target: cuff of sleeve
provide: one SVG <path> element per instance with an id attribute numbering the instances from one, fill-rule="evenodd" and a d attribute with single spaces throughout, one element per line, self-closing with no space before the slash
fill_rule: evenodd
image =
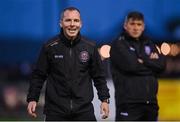
<path id="1" fill-rule="evenodd" d="M 29 98 L 26 100 L 29 104 L 29 102 L 34 101 L 38 102 L 39 101 L 33 98 Z"/>
<path id="2" fill-rule="evenodd" d="M 107 97 L 107 99 L 102 100 L 102 102 L 105 102 L 109 104 L 110 102 L 110 101 Z"/>

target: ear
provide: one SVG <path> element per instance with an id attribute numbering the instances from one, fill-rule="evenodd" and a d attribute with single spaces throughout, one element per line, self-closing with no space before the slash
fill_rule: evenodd
<path id="1" fill-rule="evenodd" d="M 124 22 L 123 27 L 126 31 L 127 28 L 126 24 L 128 23 Z"/>
<path id="2" fill-rule="evenodd" d="M 82 26 L 82 21 L 80 21 L 80 29 Z"/>
<path id="3" fill-rule="evenodd" d="M 62 21 L 60 19 L 59 25 L 62 29 Z"/>
<path id="4" fill-rule="evenodd" d="M 145 29 L 145 23 L 143 26 L 143 32 Z"/>

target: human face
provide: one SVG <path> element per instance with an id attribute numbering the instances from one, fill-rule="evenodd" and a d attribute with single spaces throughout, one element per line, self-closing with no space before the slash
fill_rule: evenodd
<path id="1" fill-rule="evenodd" d="M 64 15 L 60 22 L 60 26 L 63 30 L 64 31 L 64 35 L 70 40 L 74 40 L 77 36 L 79 31 L 80 31 L 82 24 L 80 17 L 80 13 L 78 11 L 74 10 L 66 10 L 64 13 Z"/>
<path id="2" fill-rule="evenodd" d="M 124 27 L 124 28 L 129 35 L 134 38 L 138 39 L 141 35 L 143 32 L 145 27 L 144 26 L 144 22 L 141 20 L 134 20 L 130 18 L 130 19 L 125 22 Z"/>

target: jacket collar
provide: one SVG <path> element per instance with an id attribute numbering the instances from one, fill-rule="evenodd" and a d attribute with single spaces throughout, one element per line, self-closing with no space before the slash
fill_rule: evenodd
<path id="1" fill-rule="evenodd" d="M 67 47 L 71 47 L 75 45 L 80 41 L 81 37 L 80 31 L 77 36 L 73 41 L 66 38 L 62 29 L 59 36 L 60 38 L 60 39 Z"/>
<path id="2" fill-rule="evenodd" d="M 146 38 L 144 34 L 143 34 L 140 36 L 138 40 L 135 38 L 131 37 L 128 33 L 124 31 L 125 32 L 122 32 L 121 36 L 124 36 L 124 38 L 130 41 L 135 41 L 136 42 L 140 41 L 143 42 L 147 40 L 147 36 Z"/>

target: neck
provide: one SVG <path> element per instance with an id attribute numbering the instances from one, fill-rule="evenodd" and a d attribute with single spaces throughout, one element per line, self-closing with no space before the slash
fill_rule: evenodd
<path id="1" fill-rule="evenodd" d="M 134 38 L 135 41 L 139 41 L 139 38 Z M 132 38 L 133 38 L 133 37 L 132 36 Z"/>
<path id="2" fill-rule="evenodd" d="M 71 41 L 75 40 L 76 37 L 66 37 L 67 39 Z"/>
<path id="3" fill-rule="evenodd" d="M 76 40 L 74 39 L 78 36 L 72 37 L 67 36 L 64 32 L 64 35 L 67 39 L 71 41 Z"/>
<path id="4" fill-rule="evenodd" d="M 64 34 L 67 39 L 71 41 L 74 41 L 78 36 L 78 35 L 71 37 L 70 37 L 65 34 Z"/>

